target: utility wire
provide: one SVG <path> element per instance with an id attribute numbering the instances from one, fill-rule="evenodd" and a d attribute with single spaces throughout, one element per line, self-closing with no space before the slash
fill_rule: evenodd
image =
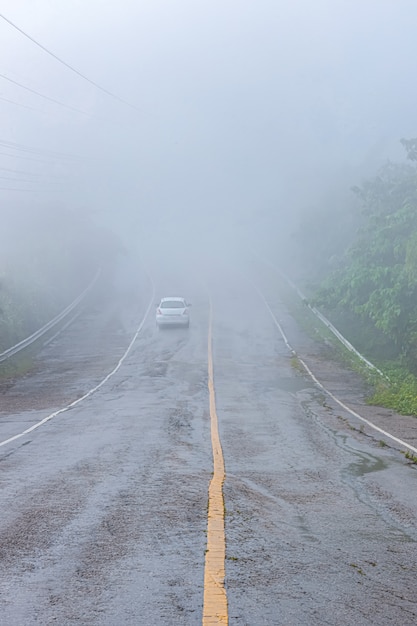
<path id="1" fill-rule="evenodd" d="M 80 157 L 76 155 L 69 154 L 57 152 L 49 150 L 45 150 L 39 149 L 8 141 L 0 139 L 0 147 L 14 150 L 19 151 L 27 152 L 31 154 L 35 154 L 52 158 L 76 159 L 80 159 Z"/>
<path id="2" fill-rule="evenodd" d="M 4 172 L 21 175 L 42 178 L 46 178 L 44 173 L 31 172 L 0 167 L 0 172 Z M 47 179 L 55 179 L 58 181 L 62 181 L 63 177 L 60 175 L 46 174 Z M 15 176 L 14 178 L 7 177 L 10 180 L 15 180 L 20 182 L 23 180 L 20 178 Z M 2 175 L 1 174 L 0 178 L 4 179 L 6 177 Z M 33 180 L 32 182 L 36 183 L 41 181 Z"/>
<path id="3" fill-rule="evenodd" d="M 28 160 L 33 161 L 44 164 L 48 163 L 48 161 L 39 159 L 37 159 L 30 157 L 16 154 L 12 154 L 8 153 L 0 152 L 0 156 L 10 157 L 12 158 Z"/>
<path id="4" fill-rule="evenodd" d="M 85 115 L 90 115 L 90 114 L 75 107 L 66 104 L 52 98 L 34 90 L 0 73 L 0 78 L 2 78 L 40 97 L 66 108 Z"/>
<path id="5" fill-rule="evenodd" d="M 29 175 L 39 176 L 42 174 L 28 172 L 26 171 L 12 169 L 1 167 L 0 168 L 1 171 L 5 171 L 11 173 L 16 173 L 20 174 Z"/>
<path id="6" fill-rule="evenodd" d="M 49 55 L 72 71 L 92 85 L 109 96 L 130 107 L 138 111 L 140 110 L 138 108 L 115 94 L 104 88 L 94 81 L 90 79 L 72 66 L 64 61 L 59 57 L 52 52 L 29 35 L 10 20 L 0 13 L 0 17 L 10 25 Z"/>
<path id="7" fill-rule="evenodd" d="M 61 192 L 64 190 L 54 189 L 35 189 L 4 187 L 0 187 L 0 191 L 14 191 L 18 192 L 39 193 L 46 193 L 50 192 L 54 193 Z"/>
<path id="8" fill-rule="evenodd" d="M 39 110 L 30 106 L 20 103 L 14 101 L 0 96 L 0 100 L 1 100 L 8 103 L 31 110 L 35 111 L 36 112 L 40 112 Z"/>
<path id="9" fill-rule="evenodd" d="M 61 180 L 62 181 L 38 180 L 28 179 L 13 177 L 0 176 L 0 180 L 6 180 L 11 181 L 17 183 L 22 183 L 24 184 L 28 183 L 35 184 L 43 184 L 46 182 L 50 185 L 60 185 L 64 184 L 65 181 Z"/>

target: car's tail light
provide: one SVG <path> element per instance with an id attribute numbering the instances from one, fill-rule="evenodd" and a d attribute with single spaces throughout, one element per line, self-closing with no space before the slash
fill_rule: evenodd
<path id="1" fill-rule="evenodd" d="M 157 314 L 159 315 L 163 314 L 161 312 L 161 309 L 159 308 L 157 308 Z"/>
<path id="2" fill-rule="evenodd" d="M 188 314 L 188 310 L 186 309 L 184 309 L 183 314 L 184 315 Z"/>

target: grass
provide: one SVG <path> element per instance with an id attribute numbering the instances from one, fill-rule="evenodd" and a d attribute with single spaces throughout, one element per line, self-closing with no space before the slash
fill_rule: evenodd
<path id="1" fill-rule="evenodd" d="M 291 366 L 296 370 L 299 372 L 304 374 L 305 372 L 305 371 L 299 360 L 297 356 L 292 356 L 291 359 Z"/>
<path id="2" fill-rule="evenodd" d="M 0 380 L 6 380 L 20 376 L 22 376 L 30 371 L 33 367 L 33 355 L 20 353 L 15 355 L 9 359 L 0 364 Z"/>
<path id="3" fill-rule="evenodd" d="M 391 409 L 399 414 L 417 416 L 417 378 L 405 367 L 399 361 L 389 361 L 375 364 L 385 377 L 381 376 L 377 371 L 371 369 L 355 354 L 346 348 L 335 336 L 312 312 L 305 301 L 301 300 L 295 293 L 288 289 L 284 289 L 282 294 L 291 313 L 299 325 L 311 338 L 324 344 L 332 350 L 334 358 L 361 376 L 368 386 L 369 392 L 367 403 Z M 295 356 L 291 361 L 294 368 L 300 367 Z M 362 346 L 354 346 L 360 351 Z"/>
<path id="4" fill-rule="evenodd" d="M 36 356 L 45 344 L 45 342 L 55 334 L 66 321 L 64 319 L 61 323 L 55 326 L 31 344 L 22 350 L 18 352 L 6 360 L 0 363 L 0 381 L 6 381 L 26 374 L 34 368 L 35 364 L 35 360 Z"/>
<path id="5" fill-rule="evenodd" d="M 411 451 L 407 450 L 404 454 L 405 458 L 414 464 L 417 464 L 417 456 L 412 453 Z"/>
<path id="6" fill-rule="evenodd" d="M 365 574 L 361 567 L 358 565 L 354 563 L 350 563 L 350 566 L 356 570 L 360 575 L 365 575 Z"/>
<path id="7" fill-rule="evenodd" d="M 399 363 L 392 362 L 383 365 L 384 372 L 389 377 L 389 382 L 380 378 L 374 381 L 373 391 L 372 395 L 367 399 L 369 403 L 390 408 L 403 415 L 417 415 L 417 378 Z"/>

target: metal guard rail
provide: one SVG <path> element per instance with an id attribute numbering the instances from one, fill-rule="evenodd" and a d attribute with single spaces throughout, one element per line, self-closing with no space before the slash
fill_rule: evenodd
<path id="1" fill-rule="evenodd" d="M 46 324 L 31 335 L 21 341 L 0 354 L 0 363 L 6 360 L 27 347 L 32 344 L 69 315 L 84 299 L 94 286 L 100 276 L 101 270 L 99 269 L 93 279 L 80 295 L 55 317 Z"/>
<path id="2" fill-rule="evenodd" d="M 277 267 L 270 261 L 264 257 L 258 257 L 266 264 L 273 268 L 281 277 L 297 294 L 310 310 L 336 337 L 349 351 L 353 353 L 370 369 L 377 372 L 381 376 L 388 380 L 390 379 L 378 368 L 357 350 L 323 314 L 316 308 L 310 304 L 305 296 L 297 286 Z"/>

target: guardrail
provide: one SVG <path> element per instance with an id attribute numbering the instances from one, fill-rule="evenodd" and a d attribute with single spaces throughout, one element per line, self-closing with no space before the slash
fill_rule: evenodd
<path id="1" fill-rule="evenodd" d="M 29 346 L 53 328 L 60 322 L 69 316 L 85 298 L 95 285 L 100 275 L 101 270 L 98 270 L 92 281 L 90 283 L 78 297 L 72 302 L 60 313 L 41 328 L 29 336 L 0 354 L 0 363 L 5 361 L 16 354 Z"/>
<path id="2" fill-rule="evenodd" d="M 387 376 L 357 350 L 338 330 L 318 309 L 309 304 L 308 300 L 298 287 L 278 268 L 273 263 L 262 257 L 263 262 L 273 268 L 280 276 L 297 294 L 316 317 L 326 326 L 347 349 L 358 357 L 368 368 L 373 370 L 386 379 L 389 380 Z"/>

